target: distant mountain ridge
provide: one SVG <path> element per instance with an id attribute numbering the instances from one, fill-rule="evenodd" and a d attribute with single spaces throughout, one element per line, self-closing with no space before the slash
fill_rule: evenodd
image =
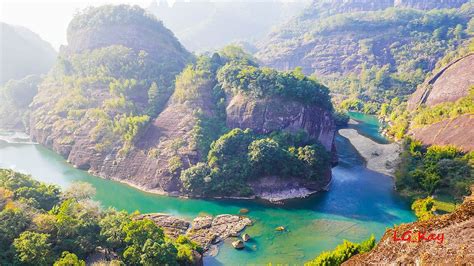
<path id="1" fill-rule="evenodd" d="M 171 6 L 168 5 L 167 1 L 163 0 L 158 2 L 153 1 L 148 9 L 152 13 L 173 31 L 187 49 L 198 52 L 207 51 L 213 51 L 231 43 L 241 42 L 246 43 L 252 43 L 264 37 L 274 26 L 278 25 L 296 15 L 298 15 L 309 2 L 308 0 L 291 2 L 269 1 L 181 1 L 177 1 Z"/>
<path id="2" fill-rule="evenodd" d="M 0 45 L 1 49 L 1 59 L 0 86 L 11 79 L 20 79 L 28 75 L 35 74 L 45 74 L 52 66 L 56 57 L 56 52 L 52 46 L 35 33 L 25 28 L 19 26 L 15 26 L 0 22 L 0 27 L 1 41 Z"/>
<path id="3" fill-rule="evenodd" d="M 327 15 L 333 15 L 339 13 L 383 10 L 391 7 L 402 8 L 411 8 L 427 10 L 432 9 L 458 8 L 470 0 L 442 0 L 444 1 L 436 0 L 314 0 L 310 8 Z"/>

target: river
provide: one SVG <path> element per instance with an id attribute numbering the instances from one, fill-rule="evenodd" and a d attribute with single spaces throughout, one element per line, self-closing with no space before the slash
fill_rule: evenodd
<path id="1" fill-rule="evenodd" d="M 308 198 L 289 201 L 283 205 L 275 205 L 259 201 L 235 200 L 207 200 L 185 199 L 156 195 L 140 191 L 124 184 L 95 177 L 83 171 L 74 168 L 58 155 L 42 146 L 29 143 L 10 143 L 0 140 L 0 168 L 11 168 L 31 175 L 38 180 L 63 186 L 67 186 L 75 181 L 83 181 L 91 183 L 97 190 L 96 199 L 105 207 L 110 206 L 128 211 L 153 212 L 162 212 L 190 218 L 204 214 L 238 214 L 241 208 L 250 209 L 248 216 L 255 221 L 254 225 L 247 228 L 246 232 L 252 237 L 244 250 L 234 250 L 228 241 L 222 245 L 217 256 L 205 258 L 205 265 L 268 264 L 268 263 L 301 264 L 325 250 L 332 249 L 344 239 L 352 241 L 360 241 L 374 234 L 378 238 L 384 233 L 385 229 L 399 223 L 413 221 L 415 217 L 410 210 L 409 203 L 400 198 L 393 190 L 394 182 L 390 177 L 366 169 L 363 160 L 347 139 L 338 135 L 335 140 L 339 158 L 339 165 L 333 169 L 333 179 L 328 192 L 322 192 Z M 351 114 L 352 118 L 360 122 L 355 128 L 362 134 L 376 140 L 383 142 L 384 138 L 379 135 L 377 121 L 372 117 L 360 114 Z M 283 226 L 289 230 L 285 232 L 275 232 L 276 226 Z"/>

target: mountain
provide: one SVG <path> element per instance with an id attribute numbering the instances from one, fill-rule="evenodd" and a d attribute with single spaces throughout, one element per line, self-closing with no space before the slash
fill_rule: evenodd
<path id="1" fill-rule="evenodd" d="M 1 52 L 1 62 L 0 85 L 2 85 L 11 79 L 21 79 L 28 75 L 37 74 L 43 74 L 49 71 L 54 63 L 56 56 L 56 52 L 51 45 L 42 39 L 36 34 L 26 28 L 15 26 L 0 22 L 1 44 L 0 42 Z"/>
<path id="2" fill-rule="evenodd" d="M 313 74 L 330 87 L 338 101 L 346 99 L 357 99 L 364 103 L 375 103 L 374 111 L 380 107 L 380 103 L 399 97 L 405 98 L 416 90 L 416 85 L 422 82 L 426 74 L 434 69 L 438 60 L 464 43 L 471 33 L 469 27 L 473 24 L 474 3 L 467 1 L 377 1 L 372 0 L 346 1 L 316 1 L 299 16 L 271 33 L 268 37 L 258 44 L 259 51 L 255 55 L 265 65 L 282 70 L 293 69 L 300 66 L 305 74 Z"/>
<path id="3" fill-rule="evenodd" d="M 387 230 L 377 245 L 373 250 L 363 254 L 356 255 L 342 264 L 344 265 L 407 264 L 420 264 L 424 265 L 439 264 L 469 264 L 474 260 L 474 256 L 471 251 L 474 249 L 474 243 L 470 237 L 474 232 L 474 193 L 469 196 L 467 196 L 464 201 L 453 213 L 437 216 L 425 221 L 419 221 L 407 224 L 402 224 Z M 405 240 L 401 240 L 403 234 Z"/>
<path id="4" fill-rule="evenodd" d="M 30 106 L 30 134 L 33 139 L 59 153 L 75 166 L 102 177 L 127 183 L 148 191 L 176 195 L 205 196 L 256 196 L 271 190 L 286 193 L 295 189 L 302 195 L 321 190 L 330 180 L 335 128 L 328 88 L 298 71 L 284 72 L 259 67 L 255 60 L 236 46 L 230 46 L 211 56 L 193 57 L 161 22 L 141 8 L 121 5 L 90 8 L 75 16 L 68 27 L 68 46 L 62 47 L 59 58 L 47 78 L 40 84 L 38 93 Z"/>
<path id="5" fill-rule="evenodd" d="M 408 131 L 408 134 L 428 145 L 454 145 L 467 152 L 474 150 L 474 108 L 473 104 L 474 100 L 474 53 L 469 52 L 465 55 L 462 55 L 457 58 L 452 59 L 448 64 L 436 72 L 425 81 L 409 99 L 408 104 L 408 108 L 412 113 L 412 122 Z"/>
<path id="6" fill-rule="evenodd" d="M 301 12 L 308 2 L 304 1 L 289 2 L 271 1 L 191 1 L 187 2 L 181 1 L 177 1 L 170 7 L 166 0 L 163 0 L 158 3 L 154 0 L 148 9 L 161 20 L 174 32 L 186 48 L 196 52 L 209 51 L 221 48 L 229 43 L 239 42 L 252 43 L 268 34 L 273 27 Z"/>

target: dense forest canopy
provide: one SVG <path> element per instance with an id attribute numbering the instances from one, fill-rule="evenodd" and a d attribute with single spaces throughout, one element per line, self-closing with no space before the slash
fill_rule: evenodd
<path id="1" fill-rule="evenodd" d="M 62 191 L 58 186 L 45 184 L 34 180 L 29 176 L 0 168 L 0 263 L 7 265 L 61 265 L 85 265 L 84 261 L 92 254 L 101 249 L 107 249 L 107 253 L 114 253 L 117 257 L 113 263 L 120 265 L 124 263 L 131 265 L 193 265 L 196 261 L 196 252 L 202 252 L 201 248 L 184 236 L 180 236 L 176 239 L 172 239 L 165 235 L 162 230 L 150 220 L 144 219 L 136 219 L 138 213 L 129 214 L 123 211 L 101 208 L 99 203 L 91 200 L 96 190 L 88 183 L 74 183 L 69 189 Z"/>

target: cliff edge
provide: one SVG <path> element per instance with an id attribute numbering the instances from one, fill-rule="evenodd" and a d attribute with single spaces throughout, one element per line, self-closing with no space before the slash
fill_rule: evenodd
<path id="1" fill-rule="evenodd" d="M 370 252 L 354 256 L 342 265 L 400 265 L 398 264 L 411 265 L 468 265 L 474 261 L 474 187 L 471 187 L 473 194 L 465 198 L 464 202 L 452 213 L 438 216 L 426 221 L 419 221 L 412 223 L 399 225 L 392 229 L 388 229 L 375 248 Z"/>

